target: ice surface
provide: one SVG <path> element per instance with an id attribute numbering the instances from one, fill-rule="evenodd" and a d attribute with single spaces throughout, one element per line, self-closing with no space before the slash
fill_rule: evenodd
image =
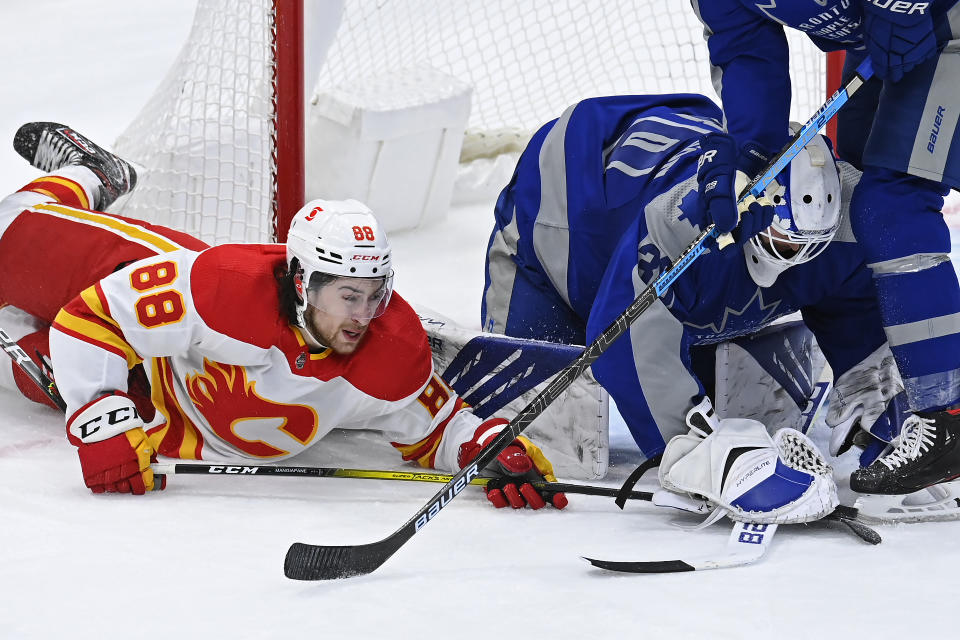
<path id="1" fill-rule="evenodd" d="M 166 492 L 143 497 L 91 495 L 82 485 L 76 454 L 65 439 L 60 415 L 0 391 L 0 638 L 403 638 L 425 637 L 478 638 L 831 638 L 854 633 L 865 638 L 957 638 L 953 588 L 960 563 L 960 522 L 881 527 L 884 543 L 872 548 L 838 529 L 782 526 L 769 556 L 756 566 L 713 572 L 659 576 L 612 575 L 589 567 L 578 555 L 612 559 L 669 559 L 723 548 L 728 533 L 724 524 L 696 533 L 681 532 L 669 524 L 673 515 L 633 502 L 621 513 L 609 499 L 574 496 L 565 512 L 502 512 L 492 509 L 475 489 L 461 496 L 372 576 L 331 583 L 296 583 L 283 578 L 282 559 L 290 542 L 361 544 L 383 538 L 407 520 L 440 486 L 409 483 L 331 479 L 173 477 Z M 48 119 L 66 122 L 97 141 L 110 143 L 149 96 L 189 30 L 193 0 L 154 2 L 33 0 L 2 5 L 4 37 L 0 43 L 0 140 L 10 140 L 20 123 Z M 483 256 L 491 218 L 491 200 L 456 208 L 444 226 L 395 236 L 398 291 L 469 326 L 476 326 Z M 617 486 L 640 458 L 621 423 L 612 421 L 609 485 Z M 37 174 L 8 147 L 0 156 L 1 189 L 15 190 Z M 396 458 L 376 452 L 370 460 L 341 459 L 335 447 L 300 462 L 329 465 L 383 467 L 396 464 Z"/>

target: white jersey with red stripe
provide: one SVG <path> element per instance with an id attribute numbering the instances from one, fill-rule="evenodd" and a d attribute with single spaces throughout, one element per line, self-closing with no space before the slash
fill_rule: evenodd
<path id="1" fill-rule="evenodd" d="M 311 353 L 298 328 L 291 325 L 279 308 L 275 270 L 284 265 L 284 245 L 223 245 L 202 251 L 180 250 L 134 262 L 86 289 L 58 313 L 49 338 L 57 383 L 68 406 L 68 415 L 106 392 L 127 390 L 128 370 L 142 362 L 148 376 L 156 415 L 147 428 L 161 455 L 210 460 L 280 460 L 304 451 L 334 428 L 360 428 L 381 430 L 405 456 L 427 466 L 455 471 L 459 444 L 472 438 L 480 422 L 434 372 L 428 341 L 416 314 L 400 296 L 395 294 L 386 312 L 372 322 L 354 354 Z"/>

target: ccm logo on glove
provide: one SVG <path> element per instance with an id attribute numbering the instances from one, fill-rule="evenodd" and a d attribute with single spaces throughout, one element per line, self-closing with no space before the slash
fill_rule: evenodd
<path id="1" fill-rule="evenodd" d="M 98 442 L 135 428 L 142 427 L 143 423 L 136 408 L 130 399 L 123 395 L 111 395 L 99 399 L 86 405 L 71 418 L 68 428 L 70 435 L 85 443 Z"/>

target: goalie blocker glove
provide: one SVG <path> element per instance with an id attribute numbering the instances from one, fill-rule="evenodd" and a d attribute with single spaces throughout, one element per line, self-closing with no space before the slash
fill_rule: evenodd
<path id="1" fill-rule="evenodd" d="M 533 509 L 539 509 L 549 503 L 559 510 L 567 506 L 568 501 L 564 493 L 537 489 L 530 483 L 543 482 L 557 482 L 552 465 L 540 449 L 524 436 L 519 436 L 501 452 L 487 470 L 493 472 L 493 476 L 484 488 L 488 500 L 497 508 L 510 507 L 518 509 L 528 505 Z M 473 439 L 462 444 L 459 449 L 458 462 L 461 469 L 475 459 L 482 449 L 496 437 L 508 422 L 502 419 L 490 419 L 481 424 L 474 433 Z"/>
<path id="2" fill-rule="evenodd" d="M 691 428 L 690 433 L 672 438 L 665 449 L 660 467 L 660 481 L 664 489 L 678 493 L 703 496 L 717 507 L 705 525 L 727 514 L 732 520 L 764 524 L 782 524 L 814 521 L 832 512 L 839 503 L 831 469 L 810 439 L 795 429 L 780 429 L 772 440 L 763 424 L 754 420 L 736 418 L 719 420 L 706 414 L 713 411 L 706 399 L 688 413 L 687 423 Z M 709 425 L 710 430 L 704 430 L 703 424 Z"/>
<path id="3" fill-rule="evenodd" d="M 165 477 L 155 479 L 149 463 L 156 461 L 156 454 L 143 429 L 143 423 L 132 400 L 121 392 L 115 392 L 92 401 L 74 413 L 67 423 L 68 440 L 77 447 L 85 484 L 94 493 L 116 492 L 141 495 L 148 491 L 165 488 Z"/>

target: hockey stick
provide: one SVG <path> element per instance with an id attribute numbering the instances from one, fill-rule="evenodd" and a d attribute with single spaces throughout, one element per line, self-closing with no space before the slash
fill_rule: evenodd
<path id="1" fill-rule="evenodd" d="M 761 559 L 769 548 L 778 526 L 774 524 L 763 525 L 740 522 L 734 522 L 726 547 L 722 553 L 693 559 L 654 561 L 611 561 L 582 557 L 585 561 L 600 569 L 625 573 L 670 573 L 727 568 L 751 564 Z"/>
<path id="2" fill-rule="evenodd" d="M 0 346 L 11 358 L 31 379 L 61 411 L 66 411 L 66 404 L 56 389 L 55 384 L 6 332 L 0 327 Z"/>
<path id="3" fill-rule="evenodd" d="M 425 472 L 376 470 L 270 465 L 180 463 L 153 463 L 150 468 L 158 475 L 222 475 L 308 477 L 329 477 L 447 483 L 452 479 L 450 475 Z M 62 411 L 66 410 L 66 405 L 56 388 L 55 384 L 4 330 L 0 327 L 0 346 L 11 358 Z M 621 493 L 617 488 L 554 482 L 531 483 L 536 489 L 568 493 L 609 497 L 616 497 Z M 633 490 L 626 498 L 637 500 L 651 501 L 653 493 Z M 470 481 L 470 485 L 485 486 L 491 478 L 477 477 Z"/>
<path id="4" fill-rule="evenodd" d="M 176 475 L 280 476 L 289 477 L 324 477 L 445 483 L 451 481 L 452 475 L 426 472 L 336 468 L 269 465 L 179 463 L 155 463 L 150 466 L 155 474 Z M 537 482 L 531 484 L 539 490 L 608 497 L 615 497 L 620 493 L 618 488 L 555 482 Z M 652 501 L 652 493 L 643 491 L 632 491 L 627 497 L 634 500 Z M 479 477 L 471 480 L 469 484 L 477 486 L 486 486 L 491 478 Z"/>
<path id="5" fill-rule="evenodd" d="M 741 522 L 733 522 L 733 527 L 724 552 L 695 558 L 655 561 L 612 561 L 583 557 L 583 559 L 595 567 L 606 570 L 627 573 L 671 573 L 736 567 L 751 564 L 763 558 L 770 545 L 778 526 L 777 524 L 757 524 Z M 818 522 L 838 523 L 845 526 L 854 534 L 863 541 L 873 545 L 879 544 L 882 540 L 876 531 L 857 520 L 857 509 L 841 505 Z"/>
<path id="6" fill-rule="evenodd" d="M 401 527 L 385 538 L 373 543 L 354 545 L 314 545 L 297 542 L 290 546 L 285 558 L 284 569 L 286 577 L 302 580 L 334 579 L 367 574 L 377 569 L 457 496 L 471 480 L 479 476 L 479 472 L 489 464 L 538 416 L 644 312 L 651 306 L 705 249 L 706 241 L 719 235 L 712 223 L 694 241 L 652 284 L 646 287 L 618 318 L 566 368 L 560 371 L 542 392 L 514 417 L 498 436 L 485 447 L 474 461 L 452 477 L 448 483 Z M 748 193 L 758 197 L 782 169 L 792 160 L 872 73 L 868 58 L 858 69 L 857 75 L 827 101 L 773 160 L 767 168 L 748 185 L 740 200 Z"/>

